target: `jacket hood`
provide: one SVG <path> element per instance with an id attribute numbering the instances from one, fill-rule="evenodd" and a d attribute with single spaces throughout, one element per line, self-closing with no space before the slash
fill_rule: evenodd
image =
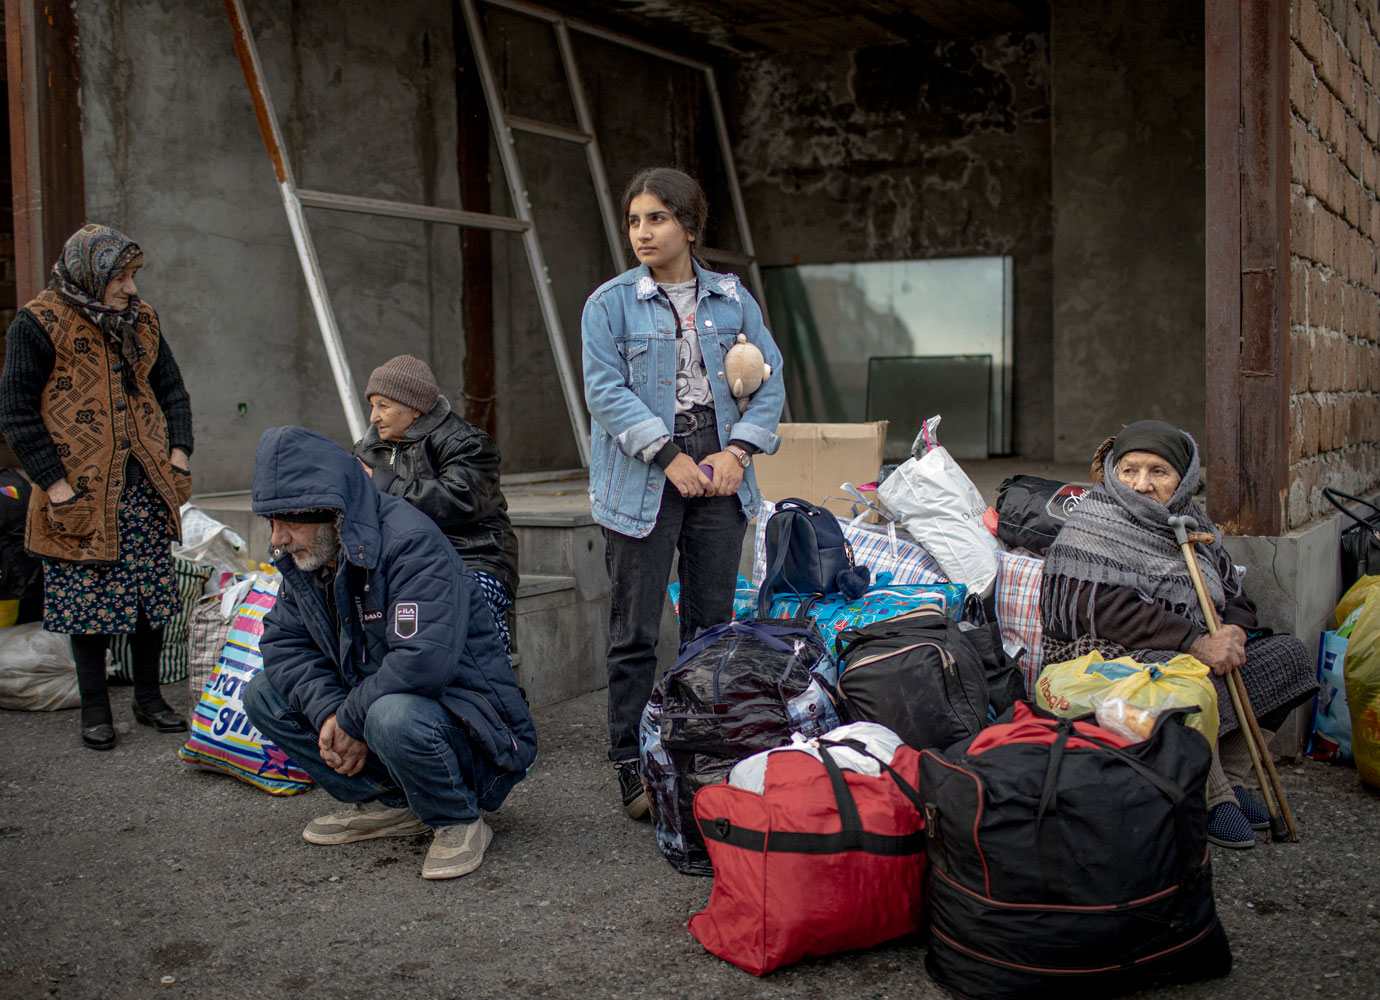
<path id="1" fill-rule="evenodd" d="M 256 515 L 271 518 L 278 514 L 308 509 L 333 508 L 345 513 L 340 536 L 349 561 L 372 568 L 378 559 L 380 544 L 378 492 L 354 455 L 319 433 L 298 426 L 272 427 L 263 433 L 256 452 L 252 490 L 252 509 Z"/>
<path id="2" fill-rule="evenodd" d="M 400 440 L 396 442 L 383 442 L 376 427 L 371 423 L 357 447 L 370 447 L 381 444 L 404 444 L 422 440 L 435 430 L 451 412 L 452 408 L 447 397 L 442 393 L 433 408 L 420 416 L 404 432 Z"/>

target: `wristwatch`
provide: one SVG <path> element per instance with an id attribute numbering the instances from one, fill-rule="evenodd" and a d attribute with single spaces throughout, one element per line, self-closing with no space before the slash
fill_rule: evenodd
<path id="1" fill-rule="evenodd" d="M 746 469 L 750 467 L 752 463 L 752 458 L 751 454 L 741 447 L 730 444 L 724 449 L 735 457 L 742 468 Z"/>

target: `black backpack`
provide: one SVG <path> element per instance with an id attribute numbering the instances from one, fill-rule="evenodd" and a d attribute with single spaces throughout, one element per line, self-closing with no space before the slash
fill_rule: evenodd
<path id="1" fill-rule="evenodd" d="M 1162 712 L 1148 740 L 1127 746 L 1087 718 L 1063 720 L 1023 702 L 982 733 L 942 753 L 926 750 L 920 755 L 931 868 L 931 936 L 925 965 L 934 981 L 961 996 L 989 1000 L 1097 998 L 1226 974 L 1232 965 L 1229 945 L 1215 913 L 1207 842 L 1205 785 L 1212 749 L 1199 733 L 1182 725 L 1184 710 Z"/>
<path id="2" fill-rule="evenodd" d="M 987 723 L 989 698 L 985 667 L 978 653 L 957 625 L 935 605 L 925 605 L 910 612 L 841 633 L 834 645 L 840 657 L 838 690 L 842 709 L 850 719 L 877 722 L 889 728 L 915 750 L 931 747 L 945 748 L 980 731 Z"/>
<path id="3" fill-rule="evenodd" d="M 658 845 L 669 862 L 683 874 L 714 874 L 693 810 L 694 793 L 703 786 L 725 782 L 733 765 L 745 757 L 787 743 L 795 730 L 810 736 L 824 735 L 840 722 L 826 681 L 812 671 L 830 665 L 826 642 L 809 620 L 737 620 L 708 628 L 683 646 L 677 662 L 660 680 L 643 712 L 640 729 L 641 764 Z"/>
<path id="4" fill-rule="evenodd" d="M 758 618 L 769 618 L 773 594 L 780 592 L 789 593 L 803 597 L 841 592 L 852 598 L 861 596 L 871 578 L 867 567 L 855 567 L 852 550 L 835 515 L 826 509 L 797 498 L 788 498 L 778 503 L 765 528 L 766 573 L 759 591 Z"/>

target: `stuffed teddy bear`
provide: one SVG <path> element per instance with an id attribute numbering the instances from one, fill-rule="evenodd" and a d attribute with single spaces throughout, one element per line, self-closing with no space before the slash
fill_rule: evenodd
<path id="1" fill-rule="evenodd" d="M 724 374 L 740 412 L 745 412 L 750 398 L 772 374 L 771 366 L 766 364 L 762 352 L 755 345 L 748 343 L 745 334 L 739 333 L 736 343 L 724 354 Z"/>

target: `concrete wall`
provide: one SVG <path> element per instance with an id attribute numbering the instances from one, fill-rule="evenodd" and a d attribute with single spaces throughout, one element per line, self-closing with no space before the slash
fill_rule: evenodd
<path id="1" fill-rule="evenodd" d="M 264 428 L 283 423 L 304 423 L 347 445 L 349 435 L 288 231 L 273 172 L 259 136 L 223 5 L 172 0 L 76 0 L 82 59 L 83 136 L 89 218 L 123 229 L 146 250 L 140 290 L 160 314 L 166 336 L 183 370 L 193 401 L 197 446 L 192 465 L 198 492 L 248 487 L 255 443 Z M 450 1 L 379 5 L 333 0 L 250 0 L 246 6 L 300 187 L 456 207 L 455 102 Z M 412 352 L 430 361 L 446 394 L 458 399 L 463 351 L 459 317 L 459 252 L 455 229 L 398 220 L 306 210 L 357 384 L 361 392 L 372 368 L 397 353 Z"/>
<path id="2" fill-rule="evenodd" d="M 1291 109 L 1290 339 L 1291 375 L 1288 523 L 1293 528 L 1334 510 L 1320 494 L 1324 485 L 1363 495 L 1380 484 L 1380 277 L 1377 273 L 1377 241 L 1380 237 L 1380 196 L 1376 195 L 1380 160 L 1379 22 L 1374 4 L 1296 0 L 1291 7 L 1290 97 Z"/>
<path id="3" fill-rule="evenodd" d="M 999 36 L 970 41 L 932 41 L 822 53 L 791 52 L 747 57 L 722 68 L 721 86 L 757 253 L 762 264 L 802 264 L 1000 254 L 1015 258 L 1014 447 L 1023 457 L 1048 458 L 1052 449 L 1049 93 L 1047 37 L 1039 33 Z"/>
<path id="4" fill-rule="evenodd" d="M 1108 5 L 1090 0 L 1065 0 L 1051 4 L 1051 49 L 1054 349 L 1053 386 L 1054 458 L 1059 461 L 1087 461 L 1099 443 L 1128 421 L 1157 417 L 1184 427 L 1201 443 L 1205 438 L 1204 101 L 1204 14 L 1202 1 Z"/>

